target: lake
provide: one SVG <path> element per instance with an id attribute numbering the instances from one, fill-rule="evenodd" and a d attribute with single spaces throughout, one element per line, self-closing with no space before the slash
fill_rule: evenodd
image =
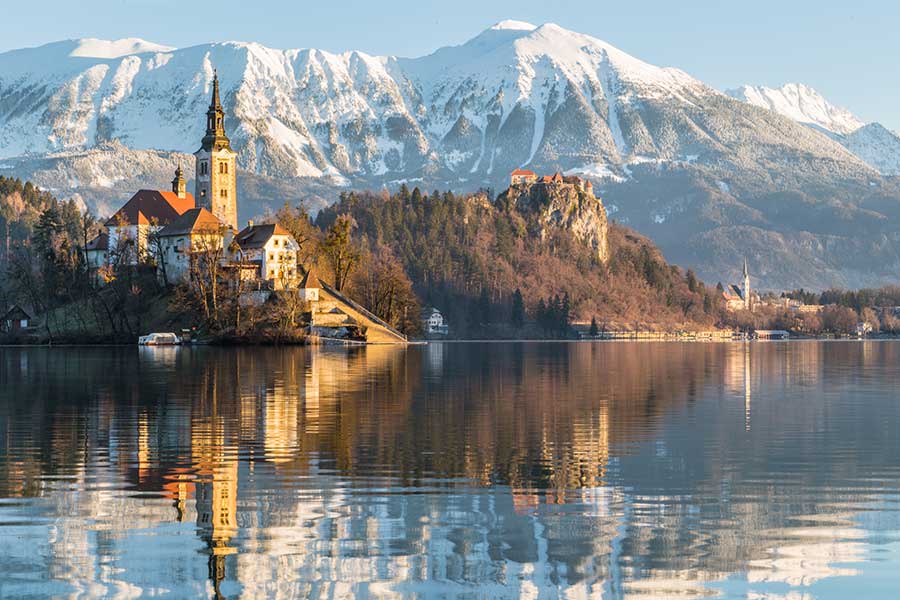
<path id="1" fill-rule="evenodd" d="M 809 342 L 777 343 L 451 343 L 409 347 L 317 348 L 0 348 L 0 597 L 6 598 L 196 598 L 743 598 L 773 600 L 896 598 L 900 574 L 900 342 Z"/>

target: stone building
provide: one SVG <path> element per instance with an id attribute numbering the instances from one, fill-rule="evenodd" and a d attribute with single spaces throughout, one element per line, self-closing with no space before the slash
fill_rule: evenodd
<path id="1" fill-rule="evenodd" d="M 196 158 L 195 194 L 198 205 L 208 210 L 225 224 L 237 230 L 237 202 L 236 165 L 237 153 L 232 149 L 224 128 L 224 111 L 220 101 L 218 77 L 214 74 L 212 96 L 207 115 L 206 135 L 202 138 L 201 147 L 193 154 Z"/>
<path id="2" fill-rule="evenodd" d="M 278 224 L 254 225 L 251 221 L 248 226 L 234 236 L 234 240 L 240 248 L 240 255 L 233 258 L 237 262 L 249 262 L 258 266 L 258 279 L 271 282 L 276 289 L 293 286 L 297 279 L 297 254 L 299 247 L 291 234 Z"/>
<path id="3" fill-rule="evenodd" d="M 301 281 L 298 287 L 298 292 L 303 300 L 308 303 L 310 316 L 309 333 L 320 338 L 343 338 L 359 336 L 365 339 L 368 343 L 385 344 L 407 343 L 407 338 L 389 324 L 337 290 L 322 282 L 316 275 L 314 269 L 310 268 Z"/>
<path id="4" fill-rule="evenodd" d="M 449 328 L 441 312 L 437 309 L 433 307 L 429 307 L 422 310 L 420 317 L 422 322 L 423 330 L 426 335 L 445 336 L 449 334 Z"/>
<path id="5" fill-rule="evenodd" d="M 510 186 L 521 185 L 528 185 L 534 183 L 538 177 L 536 173 L 530 170 L 520 169 L 516 169 L 511 172 L 510 177 Z"/>
<path id="6" fill-rule="evenodd" d="M 231 229 L 205 208 L 199 207 L 189 210 L 161 230 L 158 235 L 160 241 L 159 276 L 171 284 L 186 281 L 189 277 L 193 256 L 205 255 L 209 257 L 224 260 L 233 235 Z"/>

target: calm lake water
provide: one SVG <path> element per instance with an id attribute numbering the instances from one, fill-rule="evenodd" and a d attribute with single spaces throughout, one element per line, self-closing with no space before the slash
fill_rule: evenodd
<path id="1" fill-rule="evenodd" d="M 78 597 L 257 598 L 745 598 L 773 600 L 897 598 L 900 577 L 900 342 L 795 342 L 787 343 L 511 343 L 320 349 L 0 349 L 0 598 Z"/>

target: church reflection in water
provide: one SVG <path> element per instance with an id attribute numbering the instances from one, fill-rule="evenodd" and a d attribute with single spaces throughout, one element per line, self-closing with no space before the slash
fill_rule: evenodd
<path id="1" fill-rule="evenodd" d="M 477 592 L 484 597 L 538 596 L 559 589 L 573 597 L 656 597 L 701 595 L 730 586 L 776 598 L 769 586 L 805 587 L 856 574 L 868 558 L 866 520 L 859 517 L 900 470 L 897 436 L 878 426 L 900 409 L 888 403 L 861 417 L 851 392 L 879 393 L 865 385 L 897 366 L 897 345 L 803 344 L 504 344 L 322 349 L 191 349 L 132 352 L 3 350 L 0 362 L 0 556 L 17 576 L 0 575 L 0 589 L 15 594 L 151 595 L 230 597 L 460 596 Z M 842 436 L 855 436 L 852 444 L 833 444 Z M 869 424 L 871 434 L 859 439 L 859 427 Z"/>

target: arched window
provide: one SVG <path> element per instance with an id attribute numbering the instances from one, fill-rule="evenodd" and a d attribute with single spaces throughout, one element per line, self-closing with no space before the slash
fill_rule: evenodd
<path id="1" fill-rule="evenodd" d="M 228 174 L 228 163 L 224 161 L 219 163 L 219 173 L 222 174 Z"/>
<path id="2" fill-rule="evenodd" d="M 200 164 L 200 175 L 204 175 L 208 174 L 208 163 L 205 161 L 201 161 Z"/>
<path id="3" fill-rule="evenodd" d="M 220 189 L 220 197 L 223 198 L 227 198 L 228 196 L 228 190 L 224 188 Z"/>

